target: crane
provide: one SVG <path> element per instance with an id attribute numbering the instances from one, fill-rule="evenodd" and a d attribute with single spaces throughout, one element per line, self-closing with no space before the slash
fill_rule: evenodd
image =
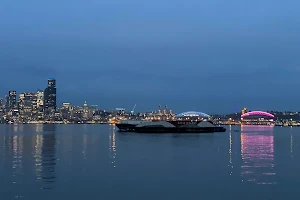
<path id="1" fill-rule="evenodd" d="M 169 111 L 167 105 L 165 105 L 165 113 L 168 114 L 169 114 Z"/>
<path id="2" fill-rule="evenodd" d="M 134 113 L 134 109 L 135 111 L 136 103 L 131 111 L 132 116 Z"/>
<path id="3" fill-rule="evenodd" d="M 162 108 L 160 104 L 158 105 L 159 107 L 159 112 L 158 110 L 159 114 L 162 114 Z"/>

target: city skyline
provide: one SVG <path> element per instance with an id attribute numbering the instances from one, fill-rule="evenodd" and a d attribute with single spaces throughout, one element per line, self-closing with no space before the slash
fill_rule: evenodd
<path id="1" fill-rule="evenodd" d="M 104 106 L 108 103 L 104 101 L 103 100 L 103 104 L 99 104 L 99 101 L 97 104 L 97 100 L 93 100 L 85 98 L 79 96 L 74 98 L 63 96 L 65 100 L 61 100 L 60 98 L 55 99 L 55 105 L 58 107 L 63 107 L 64 102 L 65 103 L 69 103 L 73 106 L 83 106 L 87 101 L 89 105 L 96 105 L 100 108 L 99 109 L 111 111 L 116 109 L 117 108 L 123 108 L 127 111 L 125 112 L 130 112 L 132 108 L 132 107 L 137 104 L 131 105 L 127 103 L 128 107 L 123 105 L 127 105 L 123 103 L 119 103 L 115 105 L 110 104 L 110 106 Z M 186 111 L 202 111 L 211 114 L 226 114 L 240 112 L 243 107 L 244 106 L 233 106 L 231 110 L 218 110 L 220 111 L 212 109 L 213 110 L 209 110 L 189 109 L 181 110 L 176 107 L 176 105 L 171 102 L 162 105 L 168 105 L 168 107 L 170 107 L 169 105 L 175 105 L 175 107 L 171 107 L 171 109 L 177 113 L 178 113 Z M 26 91 L 12 90 L 6 91 L 6 94 L 1 96 L 0 97 L 0 98 L 4 104 L 5 101 L 5 97 L 6 99 L 8 97 L 7 93 L 14 92 L 16 93 L 16 100 L 18 100 L 20 96 L 18 95 L 28 93 L 44 92 L 44 90 L 42 89 L 36 89 L 35 91 L 33 90 L 24 90 Z M 267 108 L 269 109 L 264 109 L 264 106 L 255 106 L 257 107 L 251 106 L 253 107 L 247 107 L 251 110 L 258 110 L 279 111 L 283 112 L 288 111 L 296 112 L 300 111 L 300 107 L 299 109 L 294 108 L 286 109 L 278 109 L 270 107 Z M 143 106 L 143 104 L 137 105 L 138 107 L 138 112 L 148 112 L 157 110 L 157 106 L 161 103 L 159 101 L 158 104 L 153 103 L 147 106 Z M 55 88 L 56 86 L 56 81 L 58 81 L 54 78 L 47 78 L 46 80 L 54 80 L 55 82 Z M 187 104 L 179 107 L 184 107 L 188 108 L 190 106 Z M 41 85 L 40 87 L 36 87 L 39 88 L 44 88 Z M 60 92 L 58 92 L 58 96 L 60 96 Z M 244 105 L 241 103 L 239 103 L 239 105 Z M 60 91 L 60 87 L 59 90 L 57 91 Z M 80 100 L 85 99 L 82 101 Z M 44 82 L 45 83 L 45 79 Z"/>
<path id="2" fill-rule="evenodd" d="M 300 70 L 299 71 L 300 59 L 298 55 L 300 44 L 299 13 L 297 9 L 300 5 L 299 1 L 291 0 L 287 2 L 254 0 L 242 2 L 235 0 L 224 3 L 216 0 L 200 1 L 192 0 L 188 2 L 157 0 L 142 3 L 136 0 L 130 0 L 126 3 L 119 1 L 98 1 L 92 0 L 87 2 L 66 0 L 53 8 L 53 2 L 45 2 L 42 6 L 38 0 L 27 2 L 4 2 L 0 7 L 1 26 L 0 41 L 0 63 L 2 76 L 0 80 L 0 94 L 4 94 L 13 89 L 19 91 L 34 90 L 44 85 L 43 80 L 54 76 L 58 81 L 59 104 L 72 100 L 74 104 L 80 105 L 85 101 L 95 104 L 101 105 L 105 108 L 124 107 L 130 109 L 137 103 L 137 109 L 142 111 L 155 109 L 157 104 L 167 105 L 178 112 L 189 110 L 198 110 L 209 113 L 237 111 L 244 107 L 250 107 L 259 110 L 300 110 L 298 89 Z"/>

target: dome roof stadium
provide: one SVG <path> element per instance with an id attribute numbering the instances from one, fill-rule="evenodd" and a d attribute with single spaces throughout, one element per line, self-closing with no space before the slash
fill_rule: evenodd
<path id="1" fill-rule="evenodd" d="M 201 112 L 191 111 L 187 111 L 189 112 L 184 112 L 176 115 L 176 117 L 199 117 L 207 118 L 211 117 L 207 114 Z"/>
<path id="2" fill-rule="evenodd" d="M 265 116 L 269 117 L 274 118 L 274 115 L 271 114 L 263 111 L 253 111 L 251 112 L 246 113 L 242 115 L 241 114 L 241 118 L 247 117 L 250 116 Z"/>

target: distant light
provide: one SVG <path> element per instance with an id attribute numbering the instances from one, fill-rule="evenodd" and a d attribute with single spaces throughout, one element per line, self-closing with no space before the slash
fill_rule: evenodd
<path id="1" fill-rule="evenodd" d="M 204 117 L 208 117 L 206 118 L 211 117 L 205 113 L 193 111 L 187 111 L 189 112 L 184 112 L 176 115 L 176 117 L 195 117 L 199 116 Z"/>
<path id="2" fill-rule="evenodd" d="M 262 115 L 267 116 L 273 118 L 274 118 L 274 115 L 271 114 L 263 111 L 253 111 L 246 113 L 240 116 L 243 118 L 249 116 L 258 115 Z"/>

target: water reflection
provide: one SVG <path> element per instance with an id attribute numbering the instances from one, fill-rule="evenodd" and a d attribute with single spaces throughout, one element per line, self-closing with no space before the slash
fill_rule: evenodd
<path id="1" fill-rule="evenodd" d="M 56 149 L 55 126 L 43 125 L 30 125 L 26 126 L 22 125 L 10 125 L 7 127 L 10 131 L 11 135 L 4 136 L 4 143 L 3 147 L 4 153 L 4 158 L 7 163 L 11 163 L 12 177 L 13 177 L 12 182 L 14 184 L 23 183 L 19 179 L 24 181 L 22 177 L 28 174 L 24 172 L 32 169 L 32 163 L 33 165 L 37 182 L 40 182 L 42 185 L 41 189 L 52 189 L 54 186 L 54 182 L 56 178 L 55 172 L 56 160 Z M 7 171 L 11 171 L 8 168 Z"/>
<path id="2" fill-rule="evenodd" d="M 110 127 L 109 145 L 109 149 L 110 155 L 111 163 L 115 169 L 116 165 L 116 157 L 117 153 L 116 144 L 116 125 L 115 127 L 114 125 Z"/>
<path id="3" fill-rule="evenodd" d="M 293 128 L 292 126 L 290 129 L 290 157 L 293 158 L 294 145 L 292 144 L 294 143 L 293 138 L 293 130 L 292 132 Z"/>
<path id="4" fill-rule="evenodd" d="M 232 155 L 232 133 L 230 128 L 229 137 L 229 153 L 228 151 L 229 155 L 229 165 L 228 165 L 230 168 L 230 174 L 231 176 L 233 172 L 233 168 Z"/>
<path id="5" fill-rule="evenodd" d="M 52 189 L 54 186 L 55 181 L 56 177 L 56 173 L 55 169 L 56 163 L 56 138 L 55 133 L 56 129 L 56 125 L 48 124 L 50 125 L 44 125 L 43 128 L 43 134 L 38 136 L 42 137 L 40 138 L 41 142 L 41 149 L 36 152 L 38 157 L 39 156 L 38 152 L 41 152 L 40 159 L 37 159 L 36 164 L 38 173 L 37 180 L 37 181 L 41 181 L 45 185 L 40 189 Z"/>
<path id="6" fill-rule="evenodd" d="M 290 140 L 290 149 L 291 155 L 292 157 L 293 149 L 293 135 L 291 133 Z"/>
<path id="7" fill-rule="evenodd" d="M 14 178 L 13 183 L 15 184 L 19 182 L 17 177 L 19 173 L 20 174 L 23 174 L 23 160 L 24 140 L 23 136 L 22 135 L 20 136 L 12 136 L 12 138 L 8 140 L 12 140 L 12 162 L 13 176 Z"/>
<path id="8" fill-rule="evenodd" d="M 273 128 L 275 127 L 269 126 L 241 126 L 241 159 L 242 157 L 241 173 L 242 181 L 253 182 L 257 184 L 276 184 L 275 177 L 276 174 L 274 168 L 274 141 Z"/>

